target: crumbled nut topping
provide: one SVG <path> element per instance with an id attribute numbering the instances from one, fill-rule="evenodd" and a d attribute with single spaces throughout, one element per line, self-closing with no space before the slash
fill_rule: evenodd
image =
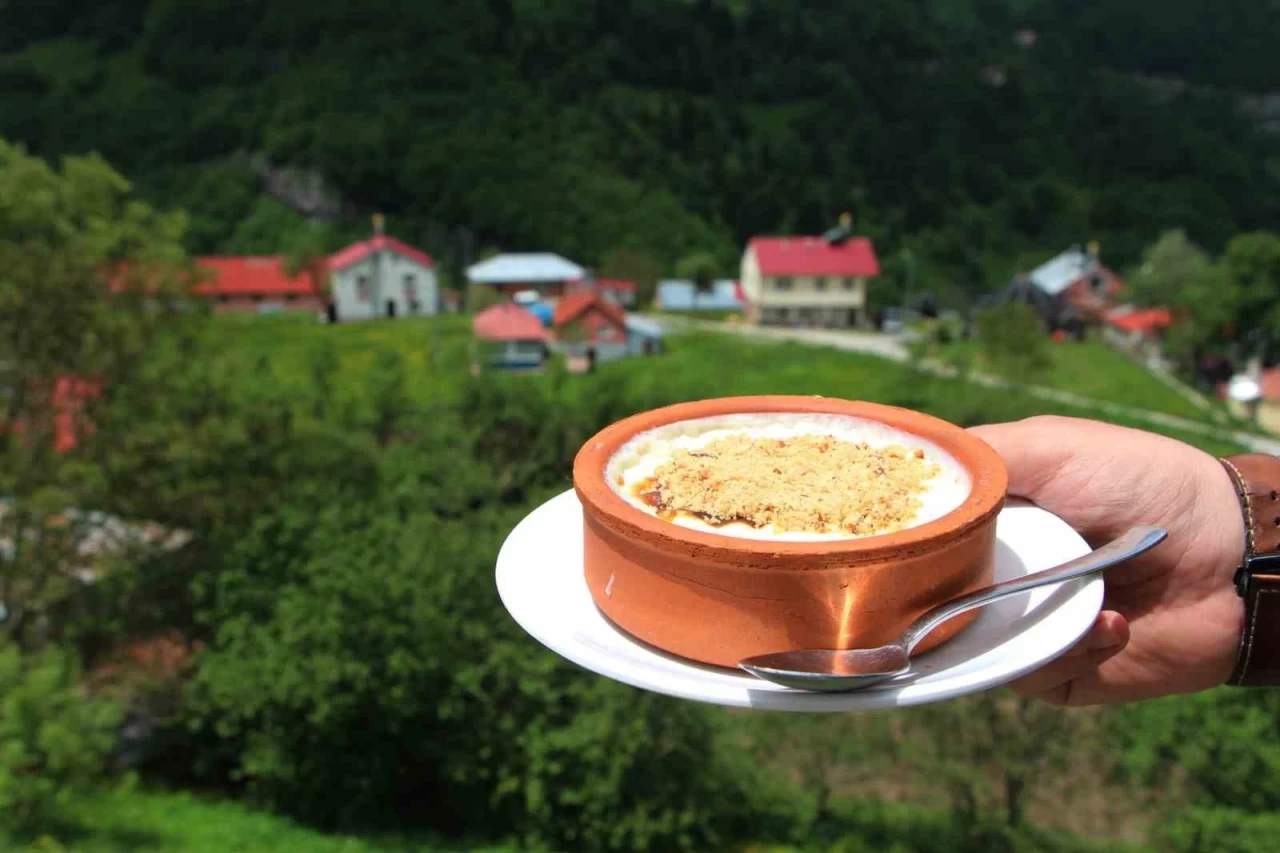
<path id="1" fill-rule="evenodd" d="M 896 445 L 880 448 L 820 435 L 804 435 L 786 439 L 774 439 L 733 436 L 717 439 L 693 451 L 679 450 L 656 470 L 653 477 L 635 485 L 635 494 L 657 508 L 663 518 L 684 512 L 716 525 L 742 521 L 758 529 L 772 526 L 776 531 L 826 533 L 841 531 L 858 536 L 891 532 L 909 526 L 919 510 L 926 482 L 941 472 L 939 466 L 924 459 L 924 452 Z"/>

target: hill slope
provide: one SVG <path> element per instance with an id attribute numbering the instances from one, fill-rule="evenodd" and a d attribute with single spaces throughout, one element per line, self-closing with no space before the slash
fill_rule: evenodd
<path id="1" fill-rule="evenodd" d="M 334 217 L 337 243 L 374 208 L 388 212 L 393 229 L 457 266 L 488 246 L 557 250 L 594 265 L 620 247 L 643 251 L 665 266 L 692 250 L 710 248 L 730 271 L 742 241 L 752 233 L 821 230 L 844 209 L 883 247 L 889 283 L 902 276 L 899 248 L 915 250 L 917 284 L 976 291 L 1043 250 L 1096 237 L 1110 261 L 1123 265 L 1163 228 L 1182 227 L 1211 250 L 1235 233 L 1280 222 L 1280 183 L 1273 140 L 1259 132 L 1226 96 L 1189 95 L 1154 104 L 1130 72 L 1201 74 L 1204 81 L 1265 88 L 1270 69 L 1256 57 L 1267 12 L 1218 15 L 1247 3 L 1215 4 L 1217 41 L 1202 39 L 1205 12 L 1148 16 L 1153 0 L 1088 3 L 1069 14 L 1039 0 L 958 0 L 789 3 L 784 0 L 626 0 L 605 5 L 579 0 L 398 3 L 394 0 L 177 3 L 170 0 L 51 0 L 47 4 L 0 4 L 0 131 L 44 155 L 96 149 L 120 166 L 154 198 L 192 212 L 191 249 L 199 251 L 276 251 L 301 222 L 297 208 Z M 305 168 L 328 183 L 324 194 L 279 167 Z M 1030 50 L 1014 45 L 1012 31 L 1034 25 L 1041 37 Z M 987 67 L 1004 69 L 1003 85 L 983 81 Z"/>

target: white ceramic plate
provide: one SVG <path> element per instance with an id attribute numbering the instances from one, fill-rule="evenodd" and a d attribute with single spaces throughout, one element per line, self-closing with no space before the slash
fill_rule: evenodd
<path id="1" fill-rule="evenodd" d="M 943 646 L 914 658 L 911 673 L 862 691 L 836 694 L 814 693 L 778 686 L 737 670 L 709 666 L 662 652 L 630 636 L 607 619 L 594 604 L 583 576 L 582 506 L 572 489 L 543 504 L 523 519 L 509 535 L 500 552 L 495 573 L 499 595 L 512 617 L 537 641 L 583 668 L 630 685 L 677 697 L 727 706 L 806 712 L 869 710 L 926 703 L 972 694 L 1008 682 L 1047 663 L 1070 648 L 1092 625 L 1102 605 L 1104 584 L 1100 576 L 1037 589 L 986 606 L 969 629 Z M 1010 501 L 997 520 L 996 581 L 1045 569 L 1090 551 L 1083 539 L 1058 517 L 1033 505 Z"/>

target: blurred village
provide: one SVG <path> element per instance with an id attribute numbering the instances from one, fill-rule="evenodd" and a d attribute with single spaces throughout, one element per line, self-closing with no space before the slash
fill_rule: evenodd
<path id="1" fill-rule="evenodd" d="M 467 267 L 462 288 L 443 287 L 431 255 L 384 232 L 382 218 L 375 215 L 372 235 L 327 257 L 309 260 L 291 275 L 285 256 L 199 257 L 196 262 L 209 275 L 197 289 L 221 313 L 311 312 L 324 324 L 470 313 L 473 337 L 471 369 L 540 372 L 553 359 L 561 359 L 569 372 L 582 373 L 614 359 L 661 355 L 666 333 L 693 323 L 763 335 L 783 333 L 801 340 L 830 342 L 834 333 L 846 347 L 883 355 L 926 338 L 970 340 L 975 334 L 975 318 L 985 311 L 1013 303 L 1027 306 L 1041 322 L 1043 334 L 1055 345 L 1069 345 L 1093 337 L 1124 353 L 1168 383 L 1172 372 L 1162 344 L 1175 320 L 1170 309 L 1130 305 L 1122 276 L 1106 265 L 1097 242 L 1071 246 L 973 301 L 966 313 L 939 308 L 937 297 L 926 291 L 906 295 L 901 304 L 870 308 L 882 265 L 871 240 L 856 234 L 847 213 L 823 235 L 757 236 L 746 241 L 736 277 L 661 278 L 646 297 L 638 281 L 598 276 L 594 270 L 552 251 L 497 253 Z M 1236 365 L 1218 356 L 1206 356 L 1196 364 L 1195 390 L 1226 403 L 1231 411 L 1271 431 L 1280 431 L 1280 368 L 1263 368 L 1259 358 Z"/>

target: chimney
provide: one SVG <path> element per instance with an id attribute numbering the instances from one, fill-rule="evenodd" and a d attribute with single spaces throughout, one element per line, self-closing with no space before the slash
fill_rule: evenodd
<path id="1" fill-rule="evenodd" d="M 378 213 L 373 215 L 372 219 L 375 238 L 384 236 L 384 226 L 385 218 L 383 214 Z"/>
<path id="2" fill-rule="evenodd" d="M 839 224 L 835 227 L 827 231 L 823 236 L 826 242 L 832 245 L 841 245 L 849 239 L 852 235 L 852 215 L 848 212 L 843 212 L 839 218 Z"/>

